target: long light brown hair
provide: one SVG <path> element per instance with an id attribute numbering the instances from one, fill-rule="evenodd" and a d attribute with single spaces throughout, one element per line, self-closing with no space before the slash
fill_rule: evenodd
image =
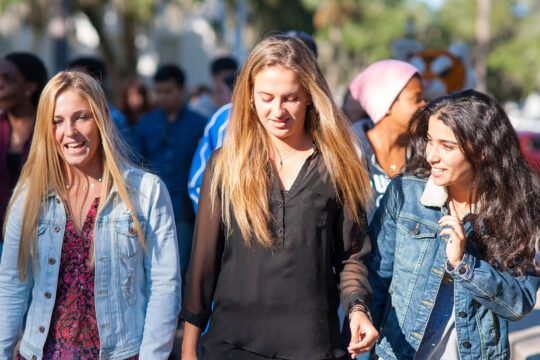
<path id="1" fill-rule="evenodd" d="M 333 101 L 332 95 L 312 52 L 299 39 L 283 36 L 271 36 L 258 43 L 249 55 L 236 83 L 232 100 L 233 104 L 223 147 L 215 160 L 211 188 L 211 199 L 221 198 L 223 220 L 226 227 L 230 232 L 233 215 L 247 244 L 252 244 L 253 238 L 267 248 L 271 248 L 275 244 L 269 228 L 271 217 L 268 195 L 272 186 L 268 138 L 251 102 L 253 96 L 254 78 L 262 70 L 268 67 L 279 66 L 294 72 L 309 98 L 312 105 L 307 108 L 305 125 L 321 153 L 340 201 L 356 222 L 361 223 L 361 214 L 368 205 L 371 193 L 368 177 L 358 154 L 355 139 L 349 122 Z"/>
<path id="2" fill-rule="evenodd" d="M 59 73 L 48 82 L 43 91 L 39 101 L 33 138 L 27 161 L 23 168 L 14 193 L 10 201 L 4 223 L 3 232 L 5 237 L 6 225 L 12 208 L 15 201 L 20 201 L 19 197 L 24 191 L 24 209 L 22 220 L 18 257 L 18 268 L 21 281 L 27 277 L 30 253 L 32 257 L 32 263 L 35 268 L 37 260 L 37 230 L 40 213 L 46 209 L 46 200 L 51 192 L 57 192 L 64 200 L 64 204 L 67 198 L 66 189 L 66 174 L 67 168 L 55 142 L 53 130 L 53 118 L 57 97 L 62 93 L 69 90 L 76 92 L 88 101 L 95 122 L 99 130 L 100 146 L 95 156 L 101 156 L 103 165 L 102 188 L 100 210 L 114 183 L 120 198 L 131 212 L 141 245 L 145 247 L 142 231 L 129 196 L 128 187 L 123 177 L 122 165 L 129 164 L 128 157 L 123 149 L 127 148 L 113 125 L 102 88 L 92 77 L 83 73 L 74 71 Z M 92 250 L 92 264 L 94 259 Z"/>

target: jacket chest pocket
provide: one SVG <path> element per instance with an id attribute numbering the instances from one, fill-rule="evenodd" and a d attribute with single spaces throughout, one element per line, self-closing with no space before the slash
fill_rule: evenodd
<path id="1" fill-rule="evenodd" d="M 141 249 L 141 245 L 138 236 L 134 222 L 130 218 L 129 220 L 119 220 L 114 222 L 115 235 L 116 241 L 116 246 L 118 253 L 121 258 L 127 259 L 132 257 L 138 253 Z"/>
<path id="2" fill-rule="evenodd" d="M 422 263 L 425 254 L 430 244 L 436 237 L 438 229 L 437 227 L 431 226 L 414 219 L 406 218 L 398 218 L 397 228 L 398 230 L 395 256 L 397 264 L 407 268 L 416 267 Z"/>

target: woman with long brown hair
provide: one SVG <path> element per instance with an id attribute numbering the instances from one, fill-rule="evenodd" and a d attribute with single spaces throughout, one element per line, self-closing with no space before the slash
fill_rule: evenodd
<path id="1" fill-rule="evenodd" d="M 408 131 L 410 139 L 409 158 L 404 169 L 404 174 L 393 179 L 370 226 L 374 247 L 369 263 L 370 279 L 375 295 L 372 308 L 374 322 L 381 330 L 381 337 L 374 350 L 381 359 L 445 359 L 452 360 L 509 359 L 508 321 L 519 320 L 533 309 L 540 282 L 533 269 L 534 246 L 539 234 L 540 206 L 540 188 L 538 178 L 526 161 L 520 149 L 518 138 L 504 110 L 493 98 L 472 90 L 452 94 L 433 100 L 413 115 Z"/>
<path id="2" fill-rule="evenodd" d="M 378 336 L 369 319 L 370 290 L 364 260 L 370 249 L 365 216 L 370 190 L 366 173 L 356 149 L 349 123 L 334 103 L 328 86 L 310 50 L 298 39 L 277 35 L 261 41 L 250 54 L 236 83 L 230 120 L 223 148 L 213 153 L 203 177 L 191 262 L 181 316 L 186 321 L 183 345 L 183 359 L 196 359 L 199 336 L 211 317 L 209 329 L 201 340 L 205 359 L 342 359 L 349 355 L 341 348 L 337 310 L 339 303 L 338 285 L 341 292 L 341 300 L 350 319 L 352 338 L 349 351 L 368 351 Z"/>

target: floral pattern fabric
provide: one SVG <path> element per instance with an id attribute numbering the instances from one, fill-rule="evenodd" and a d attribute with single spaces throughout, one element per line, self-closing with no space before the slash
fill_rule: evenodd
<path id="1" fill-rule="evenodd" d="M 94 223 L 100 198 L 96 198 L 93 202 L 83 224 L 80 236 L 76 231 L 71 218 L 68 214 L 63 242 L 56 298 L 47 339 L 45 343 L 43 355 L 43 360 L 61 360 L 76 359 L 87 360 L 99 358 L 100 342 L 95 310 L 94 287 L 95 276 L 90 257 Z M 128 358 L 128 360 L 138 360 L 138 355 Z M 23 358 L 18 352 L 16 360 L 22 360 Z"/>

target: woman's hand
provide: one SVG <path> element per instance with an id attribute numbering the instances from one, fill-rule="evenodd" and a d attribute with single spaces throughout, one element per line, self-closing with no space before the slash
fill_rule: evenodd
<path id="1" fill-rule="evenodd" d="M 373 347 L 379 336 L 378 331 L 375 329 L 367 315 L 361 311 L 356 311 L 351 314 L 350 325 L 351 335 L 351 339 L 348 350 L 353 359 L 359 354 L 369 351 Z"/>
<path id="2" fill-rule="evenodd" d="M 447 215 L 440 218 L 438 222 L 441 227 L 445 227 L 440 233 L 441 236 L 446 235 L 448 236 L 446 252 L 449 263 L 455 268 L 461 263 L 464 253 L 466 240 L 464 227 L 458 216 L 452 201 L 450 201 L 449 204 L 450 215 Z"/>
<path id="3" fill-rule="evenodd" d="M 182 345 L 182 353 L 181 360 L 197 360 L 197 354 L 198 344 L 201 333 L 202 330 L 186 321 L 184 324 L 184 333 Z"/>

